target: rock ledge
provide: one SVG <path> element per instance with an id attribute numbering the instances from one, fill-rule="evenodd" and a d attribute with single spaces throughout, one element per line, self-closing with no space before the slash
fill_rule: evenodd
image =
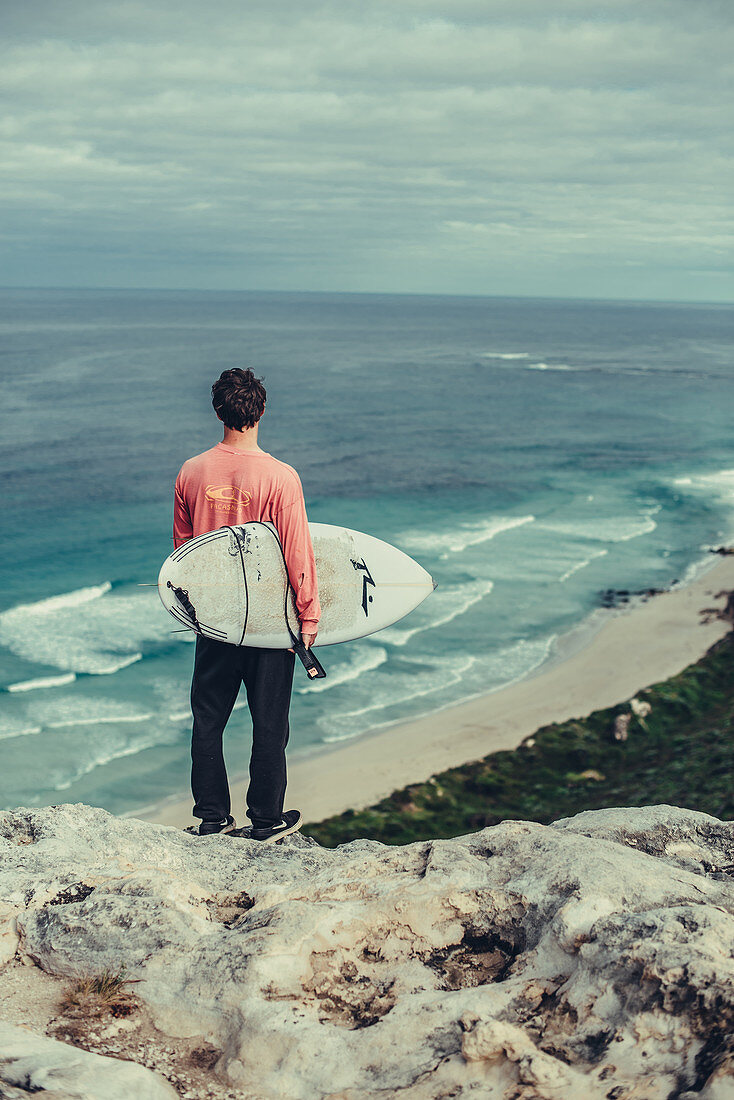
<path id="1" fill-rule="evenodd" d="M 664 806 L 587 812 L 552 825 L 509 821 L 461 839 L 415 843 L 398 849 L 362 840 L 331 851 L 298 834 L 268 848 L 226 836 L 200 838 L 82 805 L 0 813 L 0 961 L 9 968 L 24 960 L 59 978 L 113 969 L 137 980 L 134 992 L 167 1036 L 201 1039 L 214 1053 L 210 1077 L 237 1096 L 259 1100 L 368 1100 L 372 1098 L 500 1097 L 504 1100 L 672 1100 L 724 1100 L 734 1094 L 731 1040 L 734 1029 L 733 909 L 734 827 L 701 813 Z M 12 1027 L 0 1028 L 0 1080 L 16 1087 Z M 53 1096 L 110 1097 L 103 1084 L 65 1093 L 52 1083 Z M 137 1095 L 175 1095 L 161 1079 L 142 1069 L 151 1079 Z"/>

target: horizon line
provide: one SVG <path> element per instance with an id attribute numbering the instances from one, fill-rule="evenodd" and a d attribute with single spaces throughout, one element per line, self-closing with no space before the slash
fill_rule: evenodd
<path id="1" fill-rule="evenodd" d="M 618 304 L 716 306 L 734 306 L 734 299 L 636 298 L 621 298 L 601 296 L 587 296 L 583 297 L 535 294 L 505 294 L 429 291 L 373 291 L 284 289 L 243 287 L 230 288 L 138 286 L 40 285 L 0 284 L 0 291 L 66 291 L 148 293 L 241 294 L 305 295 L 338 297 L 393 297 L 480 299 L 513 301 L 586 302 Z"/>

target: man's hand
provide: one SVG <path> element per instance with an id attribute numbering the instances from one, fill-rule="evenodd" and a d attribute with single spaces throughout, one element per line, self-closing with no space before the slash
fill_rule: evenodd
<path id="1" fill-rule="evenodd" d="M 318 634 L 314 633 L 312 634 L 302 634 L 302 640 L 306 649 L 309 650 L 314 643 Z"/>

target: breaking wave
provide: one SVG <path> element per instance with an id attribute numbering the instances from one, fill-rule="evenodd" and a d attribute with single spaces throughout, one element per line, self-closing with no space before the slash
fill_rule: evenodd
<path id="1" fill-rule="evenodd" d="M 362 649 L 353 655 L 350 661 L 329 672 L 328 677 L 322 680 L 316 680 L 297 689 L 297 694 L 308 694 L 327 690 L 350 682 L 357 679 L 367 672 L 373 671 L 385 663 L 388 657 L 388 651 L 382 647 L 370 646 Z"/>
<path id="2" fill-rule="evenodd" d="M 530 357 L 528 352 L 498 352 L 490 351 L 481 354 L 481 358 L 490 359 L 495 359 L 507 361 L 528 359 Z"/>
<path id="3" fill-rule="evenodd" d="M 538 363 L 527 364 L 526 369 L 542 371 L 558 371 L 565 372 L 574 370 L 574 368 L 566 364 L 551 364 L 544 362 L 536 362 Z"/>
<path id="4" fill-rule="evenodd" d="M 436 590 L 430 602 L 420 606 L 413 614 L 413 620 L 417 624 L 409 628 L 390 627 L 380 632 L 381 640 L 393 646 L 403 646 L 415 635 L 447 624 L 463 614 L 490 594 L 494 586 L 492 580 L 486 579 Z"/>
<path id="5" fill-rule="evenodd" d="M 650 533 L 658 527 L 652 516 L 654 509 L 642 515 L 634 517 L 614 517 L 594 520 L 578 521 L 543 522 L 538 525 L 544 529 L 566 537 L 609 543 L 616 543 L 628 541 Z"/>
<path id="6" fill-rule="evenodd" d="M 69 684 L 75 681 L 76 677 L 75 673 L 67 673 L 57 676 L 45 677 L 41 677 L 25 681 L 18 682 L 8 685 L 7 691 L 11 693 L 20 693 L 35 690 L 52 688 Z"/>
<path id="7" fill-rule="evenodd" d="M 608 549 L 601 549 L 597 552 L 592 554 L 588 557 L 576 563 L 559 577 L 559 582 L 563 583 L 576 573 L 590 564 L 594 560 L 608 554 Z"/>
<path id="8" fill-rule="evenodd" d="M 450 529 L 442 531 L 409 531 L 399 536 L 400 544 L 414 551 L 441 552 L 441 558 L 446 559 L 452 554 L 460 553 L 469 548 L 490 540 L 502 533 L 535 521 L 533 514 L 524 516 L 492 516 L 479 522 L 464 522 Z"/>
<path id="9" fill-rule="evenodd" d="M 168 640 L 169 630 L 156 596 L 146 592 L 113 592 L 110 582 L 100 584 L 32 603 L 18 605 L 0 613 L 0 642 L 17 656 L 36 664 L 54 667 L 67 674 L 113 675 L 142 659 L 141 646 L 146 643 Z M 62 678 L 57 678 L 56 684 L 50 683 L 51 677 L 41 677 L 24 682 L 35 687 L 59 686 Z M 15 690 L 33 690 L 29 687 Z"/>

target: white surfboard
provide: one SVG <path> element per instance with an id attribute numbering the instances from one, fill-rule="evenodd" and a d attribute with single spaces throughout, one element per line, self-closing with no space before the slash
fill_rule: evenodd
<path id="1" fill-rule="evenodd" d="M 183 625 L 214 639 L 236 645 L 278 649 L 289 647 L 300 629 L 278 533 L 271 523 L 252 522 L 239 526 L 225 527 L 190 539 L 168 557 L 161 568 L 157 587 L 164 606 Z M 364 637 L 398 621 L 420 604 L 436 588 L 431 577 L 417 562 L 395 547 L 369 535 L 329 524 L 311 523 L 310 528 L 314 549 L 322 614 L 316 644 L 322 646 Z"/>

